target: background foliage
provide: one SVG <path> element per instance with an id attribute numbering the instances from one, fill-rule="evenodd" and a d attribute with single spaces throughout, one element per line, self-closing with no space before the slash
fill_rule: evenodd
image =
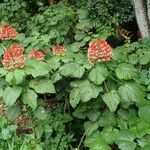
<path id="1" fill-rule="evenodd" d="M 133 43 L 129 40 L 122 45 L 113 49 L 113 56 L 111 61 L 92 65 L 88 64 L 87 55 L 88 43 L 94 38 L 98 38 L 106 39 L 111 36 L 116 36 L 116 26 L 120 24 L 125 20 L 134 18 L 132 6 L 128 0 L 123 1 L 111 0 L 104 1 L 100 0 L 93 1 L 77 0 L 71 0 L 66 3 L 56 1 L 53 6 L 49 6 L 48 1 L 34 0 L 27 1 L 3 0 L 0 4 L 0 18 L 1 24 L 6 23 L 11 23 L 19 33 L 19 37 L 15 40 L 7 41 L 0 41 L 0 53 L 1 59 L 4 52 L 4 47 L 8 48 L 13 42 L 21 43 L 25 48 L 25 56 L 33 49 L 40 49 L 43 53 L 45 49 L 49 49 L 45 62 L 39 62 L 28 58 L 25 68 L 21 69 L 5 70 L 0 63 L 0 95 L 1 99 L 0 104 L 0 150 L 34 150 L 84 150 L 88 149 L 93 150 L 108 150 L 112 149 L 131 150 L 146 150 L 150 149 L 150 93 L 150 71 L 149 67 L 150 63 L 150 43 L 149 39 L 141 39 Z M 68 50 L 64 56 L 53 56 L 51 52 L 51 48 L 58 44 L 62 45 Z"/>

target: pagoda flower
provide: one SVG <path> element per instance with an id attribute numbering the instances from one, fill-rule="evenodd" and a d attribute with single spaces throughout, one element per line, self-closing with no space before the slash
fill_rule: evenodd
<path id="1" fill-rule="evenodd" d="M 23 68 L 25 66 L 26 58 L 23 54 L 18 55 L 17 56 L 15 52 L 11 51 L 7 51 L 3 54 L 3 58 L 2 63 L 4 65 L 4 69 L 8 69 L 6 70 L 17 68 Z"/>
<path id="2" fill-rule="evenodd" d="M 53 47 L 52 50 L 53 55 L 64 56 L 66 51 L 66 50 L 63 46 L 59 45 L 57 45 Z"/>
<path id="3" fill-rule="evenodd" d="M 112 56 L 112 49 L 111 47 L 105 40 L 97 38 L 98 39 L 93 40 L 89 43 L 88 54 L 88 60 L 90 64 L 94 64 L 95 60 L 99 61 L 97 62 L 109 61 Z"/>
<path id="4" fill-rule="evenodd" d="M 2 63 L 4 66 L 4 68 L 9 70 L 10 69 L 19 68 L 23 68 L 25 66 L 26 58 L 23 53 L 24 51 L 24 47 L 23 47 L 19 44 L 15 44 L 17 43 L 13 44 L 8 48 L 6 50 L 3 55 L 3 58 Z"/>
<path id="5" fill-rule="evenodd" d="M 15 43 L 13 44 L 7 49 L 6 50 L 6 51 L 10 51 L 14 53 L 14 54 L 18 56 L 18 55 L 23 54 L 24 50 L 25 50 L 24 47 L 23 47 L 19 44 Z"/>
<path id="6" fill-rule="evenodd" d="M 8 40 L 15 39 L 17 38 L 18 34 L 13 27 L 9 24 L 7 24 L 3 25 L 0 29 L 0 39 L 4 40 Z"/>
<path id="7" fill-rule="evenodd" d="M 45 53 L 44 55 L 41 51 L 37 50 L 31 50 L 29 54 L 30 59 L 31 58 L 34 58 L 40 62 L 44 62 L 45 60 L 44 56 L 45 58 Z"/>

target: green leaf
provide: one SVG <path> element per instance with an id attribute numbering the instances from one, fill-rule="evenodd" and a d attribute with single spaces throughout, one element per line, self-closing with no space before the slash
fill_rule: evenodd
<path id="1" fill-rule="evenodd" d="M 39 118 L 37 119 L 45 120 L 47 118 L 47 114 L 44 108 L 45 107 L 41 107 L 37 108 L 34 112 L 35 117 Z"/>
<path id="2" fill-rule="evenodd" d="M 86 102 L 93 98 L 96 98 L 102 90 L 102 87 L 96 86 L 88 81 L 89 80 L 84 80 L 86 81 L 81 82 L 79 85 L 81 100 L 81 101 Z"/>
<path id="3" fill-rule="evenodd" d="M 116 70 L 115 69 L 116 74 L 119 79 L 129 80 L 133 78 L 138 76 L 138 72 L 136 68 L 132 65 L 131 64 L 121 63 L 123 64 L 119 64 Z"/>
<path id="4" fill-rule="evenodd" d="M 70 94 L 70 105 L 71 103 L 72 107 L 76 107 L 76 105 L 80 102 L 78 101 L 86 102 L 92 99 L 92 98 L 96 98 L 102 90 L 102 87 L 95 86 L 94 84 L 89 82 L 88 80 L 85 80 L 80 82 L 76 85 L 77 86 L 73 88 Z"/>
<path id="5" fill-rule="evenodd" d="M 109 108 L 111 110 L 109 111 L 115 112 L 117 108 L 117 107 L 121 100 L 119 94 L 118 96 L 118 92 L 115 90 L 110 91 L 109 93 L 107 93 L 102 96 L 103 100 Z"/>
<path id="6" fill-rule="evenodd" d="M 108 73 L 107 69 L 104 65 L 100 64 L 98 65 L 93 69 L 92 70 L 89 74 L 89 79 L 95 83 L 93 84 L 99 85 L 105 80 L 108 75 Z"/>
<path id="7" fill-rule="evenodd" d="M 33 109 L 35 109 L 37 106 L 37 97 L 38 97 L 36 93 L 32 90 L 28 89 L 27 92 L 22 95 L 22 99 L 24 103 L 28 105 Z"/>
<path id="8" fill-rule="evenodd" d="M 37 93 L 55 93 L 55 88 L 51 80 L 45 79 L 41 79 L 37 80 L 34 80 L 30 81 L 29 86 L 34 89 Z"/>
<path id="9" fill-rule="evenodd" d="M 138 113 L 141 119 L 146 121 L 146 122 L 150 123 L 150 106 L 145 106 L 140 108 Z"/>
<path id="10" fill-rule="evenodd" d="M 81 66 L 78 64 L 74 62 L 70 62 L 61 67 L 60 68 L 59 70 L 61 75 L 68 77 L 79 78 L 81 78 L 84 73 L 85 70 L 83 66 Z"/>
<path id="11" fill-rule="evenodd" d="M 25 71 L 22 69 L 16 69 L 14 72 L 15 83 L 16 82 L 18 84 L 22 82 L 25 76 Z"/>
<path id="12" fill-rule="evenodd" d="M 79 88 L 75 88 L 71 91 L 70 96 L 70 103 L 73 108 L 77 107 L 76 106 L 80 101 L 80 89 Z"/>
<path id="13" fill-rule="evenodd" d="M 17 105 L 13 105 L 12 107 L 8 108 L 7 113 L 7 117 L 9 121 L 13 121 L 19 116 L 20 112 L 20 107 Z"/>
<path id="14" fill-rule="evenodd" d="M 9 72 L 3 68 L 0 68 L 0 76 L 4 76 Z"/>
<path id="15" fill-rule="evenodd" d="M 95 121 L 95 123 L 88 121 L 84 123 L 84 127 L 86 135 L 89 136 L 90 135 L 98 129 L 98 125 Z"/>
<path id="16" fill-rule="evenodd" d="M 139 103 L 143 101 L 144 99 L 145 101 L 145 95 L 146 97 L 145 89 L 146 91 L 145 87 L 134 82 L 129 82 L 124 85 L 120 87 L 119 87 L 118 91 L 121 97 L 124 101 L 131 102 L 139 102 Z"/>
<path id="17" fill-rule="evenodd" d="M 39 62 L 35 60 L 28 60 L 28 63 L 26 67 L 25 68 L 25 73 L 27 74 L 31 74 L 35 79 L 35 77 L 47 75 L 51 69 L 49 65 L 47 63 L 43 62 Z"/>
<path id="18" fill-rule="evenodd" d="M 15 87 L 8 87 L 4 90 L 3 97 L 2 95 L 3 100 L 7 106 L 11 107 L 16 101 L 20 95 L 22 90 L 22 88 L 17 86 Z"/>
<path id="19" fill-rule="evenodd" d="M 133 142 L 135 138 L 135 135 L 129 131 L 122 131 L 118 133 L 117 132 L 116 138 L 116 142 L 121 150 L 134 150 L 136 146 L 136 143 Z"/>
<path id="20" fill-rule="evenodd" d="M 87 137 L 86 136 L 85 142 L 85 146 L 90 148 L 90 150 L 111 150 L 111 149 L 108 144 L 102 136 L 100 132 L 98 131 L 96 132 L 91 135 Z"/>
<path id="21" fill-rule="evenodd" d="M 17 69 L 13 71 L 12 71 L 7 74 L 5 79 L 6 79 L 7 82 L 13 85 L 14 84 L 20 84 L 23 80 L 25 76 L 25 71 L 22 69 Z"/>

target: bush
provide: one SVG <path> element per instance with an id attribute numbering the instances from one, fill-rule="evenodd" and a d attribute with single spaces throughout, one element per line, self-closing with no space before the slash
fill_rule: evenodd
<path id="1" fill-rule="evenodd" d="M 119 149 L 123 150 L 146 149 L 150 148 L 149 141 L 149 136 L 150 132 L 149 127 L 150 120 L 149 116 L 150 110 L 150 97 L 149 93 L 150 89 L 150 75 L 149 68 L 150 60 L 149 39 L 141 39 L 137 42 L 124 44 L 113 49 L 105 40 L 114 30 L 111 26 L 104 26 L 104 28 L 95 28 L 87 11 L 83 8 L 75 9 L 73 5 L 64 5 L 60 3 L 49 8 L 45 4 L 39 8 L 43 9 L 36 14 L 29 12 L 30 19 L 24 18 L 27 19 L 24 23 L 18 21 L 10 20 L 12 24 L 8 24 L 9 16 L 4 19 L 1 24 L 0 37 L 0 55 L 1 59 L 0 70 L 0 96 L 2 100 L 0 102 L 0 150 L 10 149 L 23 150 L 29 149 L 42 150 L 76 150 L 81 149 L 100 150 Z M 8 10 L 4 9 L 4 12 L 11 11 L 7 8 Z M 11 4 L 6 2 L 1 5 Z M 20 17 L 22 16 L 16 13 L 16 16 Z M 19 28 L 22 23 L 23 27 Z M 26 5 L 25 9 L 29 8 Z"/>

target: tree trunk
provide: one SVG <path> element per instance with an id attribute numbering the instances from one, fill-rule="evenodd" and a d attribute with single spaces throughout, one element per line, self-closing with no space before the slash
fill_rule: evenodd
<path id="1" fill-rule="evenodd" d="M 148 16 L 147 5 L 146 0 L 133 0 L 135 9 L 135 13 L 139 29 L 140 29 L 141 34 L 143 38 L 148 37 L 150 37 L 150 22 Z"/>
<path id="2" fill-rule="evenodd" d="M 150 0 L 147 0 L 147 9 L 149 21 L 150 23 Z"/>

